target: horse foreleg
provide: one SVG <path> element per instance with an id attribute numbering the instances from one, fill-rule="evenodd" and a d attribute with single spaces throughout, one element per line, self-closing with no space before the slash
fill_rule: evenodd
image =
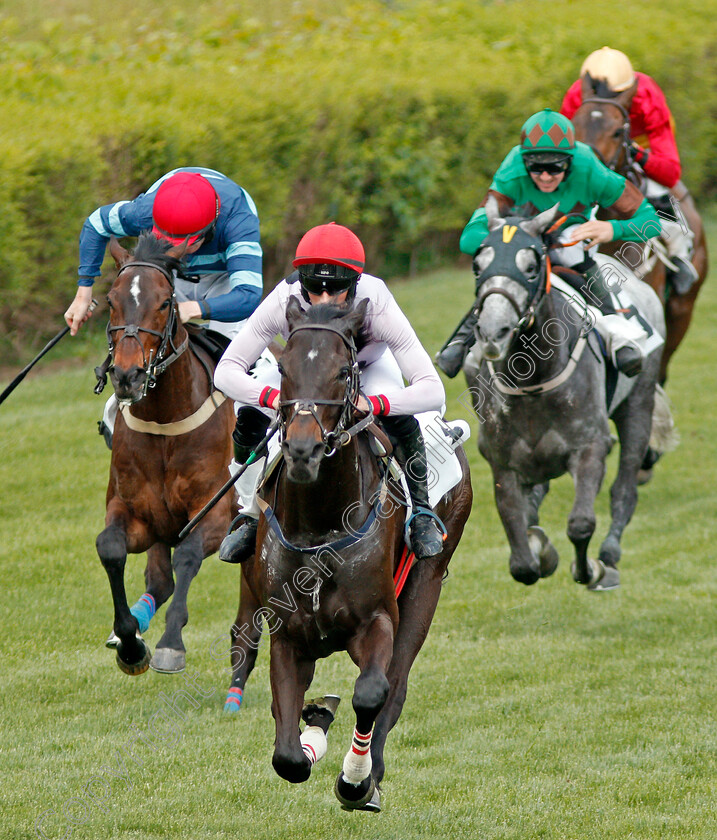
<path id="1" fill-rule="evenodd" d="M 645 383 L 646 388 L 641 381 L 615 415 L 614 419 L 620 443 L 620 455 L 617 475 L 611 489 L 611 523 L 609 531 L 600 548 L 599 560 L 607 567 L 615 570 L 621 555 L 620 539 L 635 510 L 638 496 L 637 485 L 637 476 L 647 450 L 650 434 L 650 422 L 654 401 L 654 389 L 651 381 Z M 619 580 L 615 572 L 611 577 L 616 579 L 611 588 L 615 587 Z"/>
<path id="2" fill-rule="evenodd" d="M 388 697 L 390 685 L 387 674 L 393 654 L 394 626 L 387 612 L 375 617 L 365 632 L 351 642 L 348 648 L 349 654 L 360 670 L 354 689 L 352 704 L 356 715 L 356 724 L 350 749 L 344 757 L 343 768 L 336 781 L 335 792 L 343 806 L 350 809 L 362 809 L 374 798 L 375 784 L 371 771 L 372 767 L 371 745 L 374 724 Z M 373 810 L 380 808 L 377 802 Z"/>
<path id="3" fill-rule="evenodd" d="M 662 384 L 667 380 L 667 369 L 672 356 L 684 338 L 690 324 L 697 295 L 701 285 L 701 281 L 697 281 L 686 295 L 677 295 L 672 291 L 665 304 L 665 317 L 666 333 L 662 356 L 658 381 Z"/>
<path id="4" fill-rule="evenodd" d="M 230 630 L 232 645 L 230 654 L 232 671 L 232 679 L 224 707 L 224 712 L 235 712 L 239 710 L 243 697 L 244 687 L 249 676 L 254 667 L 261 638 L 262 630 L 261 622 L 255 622 L 254 618 L 260 606 L 242 573 L 241 580 L 240 602 L 236 619 Z"/>
<path id="5" fill-rule="evenodd" d="M 191 582 L 199 570 L 204 556 L 201 529 L 196 529 L 175 550 L 172 558 L 175 580 L 175 587 L 172 601 L 166 613 L 165 631 L 158 643 L 151 664 L 153 670 L 163 673 L 177 673 L 183 671 L 186 666 L 186 651 L 182 638 L 182 629 L 188 621 L 187 598 Z"/>
<path id="6" fill-rule="evenodd" d="M 312 680 L 315 666 L 315 661 L 300 658 L 290 642 L 275 632 L 271 637 L 270 676 L 272 692 L 272 712 L 276 725 L 276 737 L 272 765 L 279 776 L 293 783 L 303 782 L 309 777 L 313 763 L 303 749 L 299 732 L 299 723 L 304 701 L 304 695 Z"/>
<path id="7" fill-rule="evenodd" d="M 376 722 L 371 746 L 372 774 L 377 785 L 382 781 L 385 772 L 384 749 L 387 736 L 400 717 L 406 697 L 409 672 L 426 638 L 438 603 L 446 561 L 442 559 L 435 565 L 428 559 L 418 563 L 411 571 L 399 600 L 399 623 L 393 647 L 393 654 L 388 672 L 389 694 Z"/>
<path id="8" fill-rule="evenodd" d="M 114 608 L 114 633 L 117 638 L 116 651 L 117 664 L 123 672 L 132 675 L 138 675 L 147 670 L 152 655 L 140 635 L 138 621 L 130 611 L 127 601 L 124 580 L 124 572 L 127 555 L 127 537 L 125 525 L 110 519 L 111 523 L 97 536 L 96 545 L 98 554 L 109 579 Z"/>
<path id="9" fill-rule="evenodd" d="M 540 561 L 530 548 L 527 534 L 528 522 L 528 510 L 525 495 L 515 473 L 509 470 L 500 470 L 494 467 L 493 472 L 496 505 L 511 548 L 510 571 L 514 579 L 527 585 L 535 583 L 541 576 Z"/>
<path id="10" fill-rule="evenodd" d="M 567 534 L 575 549 L 575 559 L 572 569 L 573 579 L 580 584 L 592 584 L 602 575 L 602 566 L 588 559 L 588 547 L 596 525 L 594 506 L 605 472 L 605 460 L 608 450 L 608 440 L 599 439 L 580 449 L 570 460 L 568 468 L 574 480 L 575 492 L 574 503 L 568 519 Z"/>

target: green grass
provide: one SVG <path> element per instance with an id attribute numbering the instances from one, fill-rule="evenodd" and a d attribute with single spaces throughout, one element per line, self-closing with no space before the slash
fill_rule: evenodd
<path id="1" fill-rule="evenodd" d="M 4 782 L 0 790 L 0 838 L 36 837 L 35 821 L 46 810 L 45 836 L 60 839 L 74 820 L 72 837 L 209 840 L 251 838 L 478 838 L 485 840 L 711 840 L 717 835 L 715 800 L 717 736 L 715 728 L 715 555 L 717 374 L 712 360 L 717 293 L 710 282 L 702 292 L 692 329 L 673 363 L 669 387 L 683 444 L 658 466 L 623 540 L 622 587 L 614 593 L 592 595 L 571 581 L 565 524 L 571 500 L 570 481 L 557 481 L 544 505 L 543 523 L 563 556 L 555 576 L 527 589 L 509 576 L 507 543 L 493 504 L 489 471 L 475 449 L 476 424 L 457 399 L 465 384 L 448 382 L 449 415 L 470 418 L 474 436 L 468 445 L 475 495 L 473 513 L 455 558 L 427 642 L 412 672 L 405 710 L 386 747 L 385 810 L 380 816 L 343 813 L 331 791 L 353 728 L 350 699 L 356 672 L 344 654 L 319 663 L 312 693 L 338 692 L 344 699 L 329 739 L 329 752 L 305 785 L 291 786 L 274 774 L 270 764 L 274 734 L 268 680 L 268 645 L 262 648 L 240 715 L 226 718 L 221 710 L 227 682 L 226 663 L 212 646 L 235 618 L 239 571 L 209 558 L 189 592 L 188 669 L 212 695 L 178 721 L 172 739 L 158 740 L 161 692 L 175 692 L 184 680 L 150 673 L 134 679 L 121 674 L 103 643 L 113 621 L 109 588 L 93 544 L 102 527 L 109 454 L 94 430 L 104 400 L 92 395 L 92 367 L 103 358 L 100 332 L 71 344 L 82 363 L 58 365 L 47 359 L 0 408 L 0 555 L 2 560 L 0 746 Z M 441 271 L 392 287 L 431 353 L 436 350 L 470 302 L 470 271 Z M 128 563 L 128 591 L 133 599 L 143 591 L 143 557 Z M 598 502 L 598 536 L 607 529 L 607 488 Z M 162 609 L 146 637 L 154 647 L 165 619 Z M 77 802 L 86 787 L 98 797 L 90 807 Z M 118 755 L 125 762 L 124 780 L 102 768 L 117 768 Z M 610 457 L 608 481 L 615 475 L 616 454 Z M 154 731 L 153 743 L 136 739 Z"/>

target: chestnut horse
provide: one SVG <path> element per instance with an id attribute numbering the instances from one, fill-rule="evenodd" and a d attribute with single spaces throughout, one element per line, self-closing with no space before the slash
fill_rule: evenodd
<path id="1" fill-rule="evenodd" d="M 413 566 L 398 599 L 393 580 L 404 543 L 404 507 L 391 500 L 402 497 L 373 453 L 366 427 L 374 418 L 358 416 L 354 410 L 360 387 L 355 345 L 367 307 L 364 300 L 351 310 L 329 304 L 312 306 L 305 312 L 293 297 L 286 308 L 290 334 L 280 362 L 283 461 L 268 478 L 260 493 L 261 515 L 255 555 L 243 565 L 240 609 L 232 633 L 233 691 L 240 693 L 255 662 L 264 616 L 270 628 L 270 673 L 276 733 L 273 766 L 279 775 L 292 782 L 304 782 L 326 750 L 326 730 L 334 714 L 325 719 L 323 730 L 311 723 L 316 701 L 304 707 L 306 692 L 312 681 L 316 660 L 345 649 L 360 671 L 352 695 L 357 727 L 334 791 L 345 809 L 380 811 L 380 783 L 384 773 L 383 749 L 387 735 L 398 719 L 406 697 L 408 673 L 425 639 L 438 602 L 443 578 L 473 504 L 469 470 L 463 447 L 457 449 L 462 474 L 459 482 L 435 508 L 448 529 L 442 552 Z M 336 698 L 325 698 L 317 707 L 335 711 Z M 302 715 L 308 725 L 300 735 L 299 726 Z"/>
<path id="2" fill-rule="evenodd" d="M 150 668 L 170 674 L 184 669 L 186 658 L 181 630 L 187 621 L 187 592 L 205 557 L 216 551 L 231 522 L 233 501 L 228 493 L 179 546 L 178 534 L 214 495 L 228 477 L 234 417 L 232 403 L 213 388 L 213 362 L 204 350 L 196 348 L 178 317 L 173 276 L 179 269 L 185 246 L 169 247 L 149 233 L 141 234 L 134 256 L 112 238 L 109 248 L 119 271 L 107 297 L 111 313 L 107 329 L 109 355 L 103 371 L 108 371 L 120 406 L 115 426 L 106 503 L 105 527 L 96 540 L 98 554 L 108 575 L 114 606 L 114 628 L 107 645 L 116 648 L 117 663 L 122 671 L 135 676 Z M 147 552 L 146 592 L 130 611 L 125 593 L 124 572 L 127 554 Z M 166 627 L 153 656 L 141 636 L 157 608 L 174 595 L 166 614 Z"/>
<path id="3" fill-rule="evenodd" d="M 635 259 L 627 255 L 637 251 L 633 243 L 623 245 L 611 243 L 601 249 L 618 258 L 655 290 L 664 306 L 666 329 L 666 336 L 659 376 L 660 383 L 665 384 L 669 361 L 684 337 L 690 324 L 696 299 L 707 274 L 708 262 L 706 240 L 701 218 L 687 189 L 680 180 L 670 192 L 677 201 L 687 223 L 694 234 L 694 249 L 692 261 L 699 278 L 685 295 L 677 295 L 667 280 L 667 269 L 661 260 L 646 253 L 641 265 L 642 254 Z M 586 97 L 572 118 L 577 139 L 590 146 L 601 161 L 610 168 L 641 186 L 644 179 L 642 172 L 636 169 L 628 154 L 630 139 L 629 103 L 624 95 L 609 99 Z"/>

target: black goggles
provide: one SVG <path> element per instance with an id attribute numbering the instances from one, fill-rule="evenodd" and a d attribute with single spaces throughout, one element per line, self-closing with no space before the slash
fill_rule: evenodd
<path id="1" fill-rule="evenodd" d="M 343 266 L 329 265 L 310 265 L 298 267 L 302 286 L 310 294 L 320 295 L 327 291 L 330 296 L 335 296 L 349 290 L 359 278 L 358 273 Z"/>
<path id="2" fill-rule="evenodd" d="M 539 160 L 532 160 L 527 157 L 524 160 L 527 171 L 531 173 L 540 173 L 545 172 L 554 175 L 566 172 L 570 166 L 570 157 L 567 158 L 543 162 Z"/>

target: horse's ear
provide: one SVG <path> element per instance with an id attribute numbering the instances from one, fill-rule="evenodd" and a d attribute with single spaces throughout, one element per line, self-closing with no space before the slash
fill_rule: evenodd
<path id="1" fill-rule="evenodd" d="M 489 231 L 492 231 L 504 225 L 505 221 L 501 216 L 498 202 L 494 195 L 489 195 L 485 205 L 485 208 Z"/>
<path id="2" fill-rule="evenodd" d="M 109 242 L 109 247 L 110 253 L 114 260 L 116 268 L 118 269 L 130 259 L 131 255 L 119 242 L 115 236 L 111 236 Z"/>
<path id="3" fill-rule="evenodd" d="M 559 203 L 556 203 L 554 206 L 543 212 L 520 224 L 522 229 L 531 236 L 537 237 L 544 233 L 559 216 L 560 212 Z"/>
<path id="4" fill-rule="evenodd" d="M 189 238 L 187 235 L 183 243 L 171 247 L 166 251 L 167 255 L 180 260 L 184 257 L 187 251 Z"/>
<path id="5" fill-rule="evenodd" d="M 621 105 L 629 114 L 633 99 L 637 90 L 637 79 L 630 87 L 616 96 L 614 101 Z"/>
<path id="6" fill-rule="evenodd" d="M 581 78 L 581 101 L 595 97 L 596 93 L 595 86 L 592 79 L 588 73 L 585 73 Z"/>
<path id="7" fill-rule="evenodd" d="M 305 319 L 305 314 L 298 297 L 291 295 L 288 300 L 285 312 L 290 331 L 299 323 Z"/>
<path id="8" fill-rule="evenodd" d="M 344 319 L 344 323 L 348 326 L 351 331 L 352 335 L 356 336 L 363 325 L 369 301 L 367 298 L 363 298 L 351 309 Z"/>

